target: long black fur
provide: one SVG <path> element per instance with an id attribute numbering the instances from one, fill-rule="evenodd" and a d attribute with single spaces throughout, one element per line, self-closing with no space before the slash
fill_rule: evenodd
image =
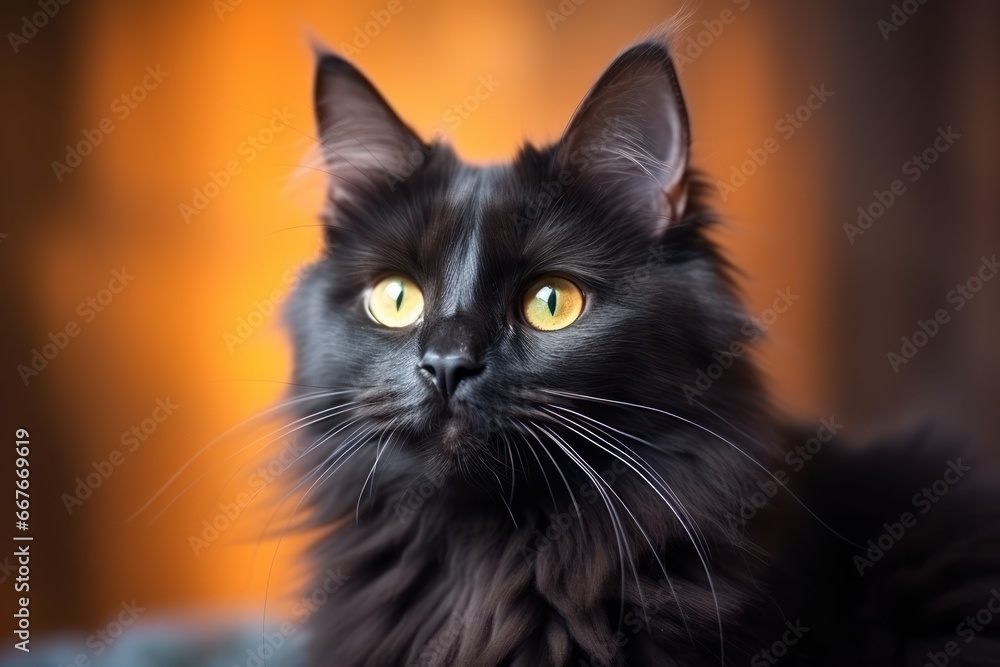
<path id="1" fill-rule="evenodd" d="M 548 148 L 524 147 L 510 165 L 483 167 L 464 165 L 444 144 L 424 144 L 399 120 L 360 73 L 335 55 L 321 55 L 317 76 L 317 105 L 325 168 L 332 174 L 326 250 L 297 287 L 287 313 L 295 344 L 300 416 L 313 418 L 299 472 L 309 527 L 321 529 L 309 569 L 342 571 L 347 581 L 310 620 L 312 664 L 319 666 L 384 665 L 605 665 L 840 664 L 921 665 L 953 639 L 962 645 L 950 664 L 1000 664 L 996 630 L 990 625 L 965 644 L 955 626 L 987 603 L 1000 570 L 996 497 L 970 473 L 861 577 L 854 560 L 958 454 L 916 442 L 880 443 L 858 454 L 834 441 L 785 487 L 772 477 L 787 449 L 809 437 L 782 426 L 746 353 L 731 353 L 759 337 L 735 293 L 730 269 L 707 235 L 714 218 L 688 161 L 688 121 L 667 48 L 652 41 L 632 48 L 616 61 L 584 102 L 561 141 Z M 584 288 L 588 301 L 580 320 L 560 331 L 534 331 L 518 313 L 523 292 L 532 279 L 550 272 L 570 277 Z M 404 273 L 422 287 L 426 306 L 420 321 L 401 330 L 380 326 L 366 314 L 365 290 L 386 273 Z M 483 370 L 463 380 L 452 397 L 444 399 L 419 363 L 429 344 L 456 338 L 473 351 Z M 723 359 L 724 372 L 698 391 L 699 374 Z M 768 505 L 747 519 L 747 501 L 764 488 Z M 577 457 L 607 482 L 596 482 Z"/>

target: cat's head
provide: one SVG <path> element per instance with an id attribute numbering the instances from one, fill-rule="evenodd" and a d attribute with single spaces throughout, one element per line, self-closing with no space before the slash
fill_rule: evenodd
<path id="1" fill-rule="evenodd" d="M 321 149 L 330 181 L 325 252 L 297 288 L 289 311 L 296 347 L 296 382 L 319 397 L 304 402 L 315 415 L 312 467 L 346 467 L 330 485 L 357 491 L 376 461 L 381 475 L 405 482 L 446 469 L 459 472 L 441 484 L 480 483 L 541 483 L 540 469 L 551 461 L 575 481 L 622 465 L 624 446 L 660 470 L 677 463 L 677 474 L 694 480 L 703 464 L 711 485 L 729 484 L 726 463 L 739 457 L 701 428 L 723 431 L 728 420 L 744 423 L 757 408 L 758 386 L 746 359 L 732 354 L 724 371 L 706 390 L 698 374 L 747 335 L 747 322 L 706 229 L 711 219 L 690 168 L 690 131 L 677 76 L 666 46 L 652 42 L 634 46 L 616 59 L 585 98 L 557 143 L 544 149 L 525 146 L 510 165 L 474 166 L 462 163 L 446 145 L 425 143 L 397 116 L 367 79 L 343 59 L 326 53 L 319 58 L 315 94 Z"/>

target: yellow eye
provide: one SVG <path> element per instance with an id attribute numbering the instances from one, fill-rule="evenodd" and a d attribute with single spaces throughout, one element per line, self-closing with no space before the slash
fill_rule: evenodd
<path id="1" fill-rule="evenodd" d="M 523 313 L 529 324 L 536 329 L 547 331 L 562 329 L 574 322 L 581 314 L 584 303 L 583 293 L 573 282 L 556 276 L 547 276 L 533 283 L 526 292 L 523 303 Z"/>
<path id="2" fill-rule="evenodd" d="M 374 287 L 369 297 L 368 308 L 374 319 L 385 326 L 396 328 L 408 326 L 417 320 L 422 312 L 424 304 L 423 295 L 419 288 L 411 279 L 398 275 L 393 275 L 382 279 Z"/>

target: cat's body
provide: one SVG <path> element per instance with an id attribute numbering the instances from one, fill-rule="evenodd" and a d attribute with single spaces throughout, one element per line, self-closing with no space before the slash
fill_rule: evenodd
<path id="1" fill-rule="evenodd" d="M 810 627 L 803 641 L 790 649 L 782 664 L 858 665 L 969 666 L 1000 665 L 1000 502 L 996 468 L 983 458 L 970 457 L 967 449 L 925 432 L 872 442 L 859 449 L 834 440 L 802 468 L 790 487 L 814 514 L 854 544 L 833 534 L 794 502 L 786 499 L 781 510 L 752 519 L 755 529 L 777 533 L 769 540 L 774 556 L 765 591 L 781 600 L 786 617 Z M 792 434 L 788 451 L 802 447 L 815 433 Z"/>
<path id="2" fill-rule="evenodd" d="M 931 511 L 917 516 L 879 560 L 860 572 L 856 557 L 908 508 L 911 498 L 962 456 L 945 449 L 882 445 L 858 455 L 824 437 L 824 450 L 792 477 L 777 476 L 784 453 L 807 440 L 780 427 L 744 348 L 759 336 L 734 294 L 727 266 L 705 234 L 712 217 L 688 166 L 688 124 L 673 65 L 664 46 L 647 42 L 623 54 L 596 85 L 557 144 L 547 149 L 524 148 L 511 166 L 465 166 L 446 147 L 421 143 L 358 72 L 336 56 L 322 56 L 317 77 L 317 111 L 331 188 L 327 253 L 303 278 L 290 304 L 302 417 L 314 420 L 300 470 L 311 525 L 330 529 L 316 546 L 310 568 L 345 574 L 345 582 L 311 620 L 311 659 L 315 665 L 514 665 L 925 664 L 928 651 L 945 651 L 957 624 L 988 602 L 1000 568 L 996 507 L 966 472 Z M 987 654 L 1000 665 L 1000 648 L 986 627 L 949 664 Z M 725 360 L 706 389 L 698 374 L 719 360 Z"/>
<path id="3" fill-rule="evenodd" d="M 971 472 L 926 512 L 912 502 L 913 489 L 931 488 L 956 463 L 959 470 L 971 460 L 945 456 L 918 438 L 913 442 L 880 443 L 886 448 L 866 455 L 844 454 L 836 441 L 792 489 L 816 514 L 833 523 L 864 548 L 855 548 L 823 527 L 794 501 L 776 502 L 747 521 L 748 531 L 769 533 L 743 556 L 714 545 L 711 569 L 723 612 L 726 664 L 739 665 L 936 665 L 1000 665 L 1000 592 L 997 494 L 983 489 Z M 609 532 L 604 543 L 591 537 L 581 543 L 572 508 L 534 522 L 521 519 L 518 529 L 460 504 L 451 512 L 440 505 L 403 526 L 392 506 L 382 507 L 383 530 L 371 531 L 350 522 L 318 552 L 319 562 L 357 573 L 313 622 L 312 664 L 489 665 L 721 665 L 716 611 L 697 558 L 682 543 L 680 556 L 664 557 L 677 598 L 656 567 L 647 567 L 642 603 L 632 593 L 621 617 L 617 594 L 620 573 L 612 562 L 617 548 Z M 813 435 L 804 433 L 788 441 L 791 449 Z M 690 633 L 683 626 L 676 598 L 687 614 Z M 581 500 L 585 512 L 601 511 L 601 506 Z M 909 511 L 916 525 L 906 527 L 899 518 Z"/>

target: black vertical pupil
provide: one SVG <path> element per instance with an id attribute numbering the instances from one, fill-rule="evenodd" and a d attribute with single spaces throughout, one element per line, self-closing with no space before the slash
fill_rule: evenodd
<path id="1" fill-rule="evenodd" d="M 556 310 L 557 300 L 557 295 L 555 289 L 550 288 L 550 293 L 547 300 L 547 303 L 550 314 L 554 316 Z"/>
<path id="2" fill-rule="evenodd" d="M 399 291 L 395 301 L 396 305 L 397 311 L 400 309 L 402 301 L 404 297 L 404 287 L 400 282 L 399 287 Z"/>

